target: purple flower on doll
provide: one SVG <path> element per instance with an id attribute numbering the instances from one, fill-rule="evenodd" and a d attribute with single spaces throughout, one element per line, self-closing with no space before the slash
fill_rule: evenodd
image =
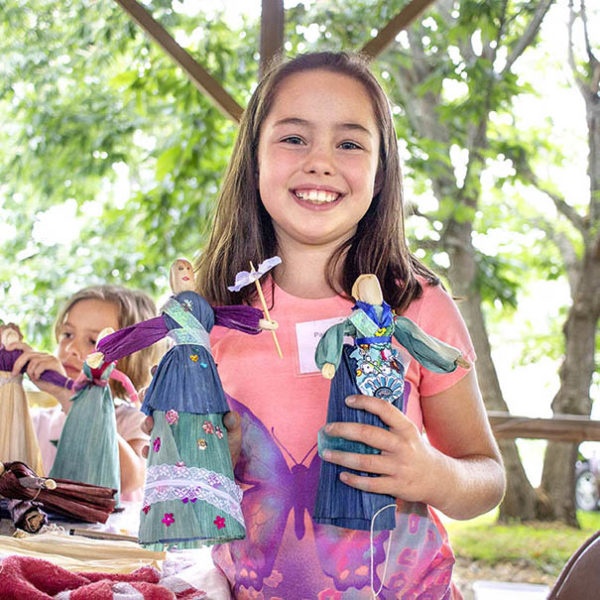
<path id="1" fill-rule="evenodd" d="M 160 437 L 156 437 L 153 443 L 153 450 L 154 452 L 158 452 L 159 451 L 161 446 L 161 442 Z"/>
<path id="2" fill-rule="evenodd" d="M 209 434 L 213 434 L 215 430 L 213 425 L 210 421 L 206 420 L 205 419 L 203 426 L 202 426 L 205 432 Z"/>
<path id="3" fill-rule="evenodd" d="M 222 439 L 223 437 L 223 432 L 220 426 L 216 426 L 215 431 L 217 438 Z"/>
<path id="4" fill-rule="evenodd" d="M 225 518 L 219 515 L 218 515 L 213 522 L 216 525 L 217 529 L 220 529 L 225 527 Z"/>
<path id="5" fill-rule="evenodd" d="M 219 487 L 221 486 L 221 482 L 218 476 L 214 473 L 210 473 L 207 479 L 208 483 L 213 487 Z"/>
<path id="6" fill-rule="evenodd" d="M 150 505 L 145 505 L 142 509 L 143 512 L 147 515 L 151 507 Z"/>
<path id="7" fill-rule="evenodd" d="M 165 414 L 165 419 L 169 425 L 172 425 L 177 423 L 179 418 L 178 412 L 176 410 L 170 409 L 172 410 L 168 410 Z"/>
<path id="8" fill-rule="evenodd" d="M 175 520 L 173 516 L 173 513 L 165 513 L 163 518 L 161 521 L 168 527 L 172 524 L 173 524 Z"/>

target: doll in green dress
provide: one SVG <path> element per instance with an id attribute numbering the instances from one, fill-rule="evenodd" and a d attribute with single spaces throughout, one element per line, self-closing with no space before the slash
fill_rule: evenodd
<path id="1" fill-rule="evenodd" d="M 162 315 L 120 330 L 99 341 L 97 353 L 87 356 L 88 365 L 117 360 L 166 337 L 173 341 L 173 345 L 160 361 L 145 395 L 141 410 L 155 419 L 149 451 L 139 532 L 140 544 L 159 551 L 165 547 L 190 548 L 245 538 L 245 526 L 241 506 L 241 490 L 235 481 L 223 417 L 229 408 L 211 351 L 209 333 L 217 325 L 239 330 L 249 334 L 258 334 L 264 329 L 274 329 L 277 325 L 264 319 L 262 311 L 249 306 L 211 306 L 206 299 L 194 291 L 194 275 L 191 263 L 185 259 L 177 259 L 171 267 L 170 282 L 173 295 L 161 310 Z"/>
<path id="2" fill-rule="evenodd" d="M 365 410 L 348 407 L 344 399 L 351 395 L 367 395 L 384 399 L 405 412 L 405 365 L 398 351 L 392 347 L 392 337 L 398 341 L 414 359 L 432 372 L 445 373 L 454 371 L 457 366 L 469 367 L 469 363 L 463 359 L 460 351 L 428 335 L 409 319 L 394 314 L 383 298 L 379 281 L 375 275 L 365 274 L 358 277 L 351 292 L 357 301 L 350 316 L 343 322 L 329 328 L 319 342 L 315 354 L 315 360 L 324 377 L 332 379 L 326 422 L 353 422 L 386 427 L 379 417 Z M 319 484 L 314 512 L 314 522 L 355 529 L 368 530 L 377 511 L 396 502 L 392 496 L 362 491 L 342 483 L 338 476 L 343 470 L 366 476 L 375 475 L 355 471 L 323 460 L 321 465 Z M 375 453 L 379 451 L 361 442 L 328 436 L 323 429 L 319 432 L 319 454 L 328 449 L 357 453 Z M 395 525 L 394 511 L 383 511 L 377 518 L 376 529 L 393 529 Z M 344 344 L 344 336 L 354 338 L 354 345 Z"/>

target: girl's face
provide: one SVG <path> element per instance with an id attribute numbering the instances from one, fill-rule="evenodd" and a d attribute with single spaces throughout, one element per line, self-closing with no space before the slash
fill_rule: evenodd
<path id="1" fill-rule="evenodd" d="M 81 372 L 85 358 L 91 353 L 95 351 L 95 346 L 99 332 L 105 328 L 110 327 L 116 330 L 119 329 L 119 311 L 117 305 L 104 300 L 94 299 L 84 299 L 78 301 L 71 307 L 59 329 L 57 355 L 69 377 L 76 378 Z"/>
<path id="2" fill-rule="evenodd" d="M 348 76 L 324 70 L 312 70 L 290 75 L 279 84 L 271 110 L 261 126 L 258 151 L 259 188 L 261 199 L 272 219 L 280 249 L 288 247 L 329 245 L 336 246 L 353 235 L 359 222 L 369 207 L 374 194 L 379 152 L 379 132 L 370 98 L 362 83 Z"/>

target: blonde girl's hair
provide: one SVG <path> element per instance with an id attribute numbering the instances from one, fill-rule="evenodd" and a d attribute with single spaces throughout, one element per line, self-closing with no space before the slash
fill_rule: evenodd
<path id="1" fill-rule="evenodd" d="M 277 241 L 271 219 L 262 203 L 258 189 L 258 149 L 261 127 L 273 104 L 279 87 L 284 79 L 294 74 L 314 70 L 323 70 L 353 78 L 363 85 L 370 96 L 380 136 L 380 151 L 376 192 L 369 208 L 358 224 L 355 235 L 336 249 L 329 261 L 326 274 L 329 286 L 350 298 L 353 283 L 361 273 L 373 273 L 379 279 L 385 300 L 400 312 L 423 293 L 417 276 L 421 276 L 431 284 L 439 284 L 438 278 L 410 252 L 405 239 L 402 184 L 399 153 L 389 102 L 385 93 L 369 69 L 366 61 L 359 56 L 341 52 L 321 52 L 301 55 L 290 61 L 273 67 L 262 79 L 252 96 L 243 116 L 231 159 L 219 193 L 212 232 L 206 247 L 196 262 L 197 290 L 214 304 L 251 303 L 257 294 L 253 286 L 248 286 L 235 295 L 226 288 L 233 282 L 238 271 L 247 270 L 249 261 L 256 264 L 277 253 Z M 340 272 L 339 282 L 335 277 Z"/>
<path id="2" fill-rule="evenodd" d="M 79 301 L 91 299 L 104 301 L 114 304 L 118 310 L 118 322 L 119 328 L 127 327 L 141 321 L 156 317 L 158 313 L 154 301 L 146 294 L 138 290 L 133 290 L 115 285 L 98 285 L 84 288 L 71 296 L 61 308 L 57 316 L 54 326 L 55 337 L 58 341 L 62 326 L 73 306 Z M 150 368 L 160 360 L 163 351 L 162 344 L 158 343 L 139 351 L 118 361 L 117 368 L 128 376 L 137 390 L 149 385 L 151 378 Z M 125 398 L 126 394 L 124 387 L 118 382 L 111 380 L 110 385 L 114 397 Z"/>

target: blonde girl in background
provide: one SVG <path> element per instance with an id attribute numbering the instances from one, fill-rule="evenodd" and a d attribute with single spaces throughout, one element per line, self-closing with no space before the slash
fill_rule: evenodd
<path id="1" fill-rule="evenodd" d="M 35 351 L 22 342 L 13 346 L 24 351 L 14 365 L 13 371 L 17 372 L 28 362 L 27 373 L 34 384 L 41 390 L 53 396 L 58 402 L 57 406 L 35 410 L 32 416 L 39 442 L 45 471 L 49 473 L 56 456 L 56 447 L 71 405 L 72 391 L 49 384 L 39 379 L 45 369 L 55 370 L 75 380 L 81 374 L 84 360 L 88 354 L 94 352 L 98 334 L 105 328 L 118 329 L 157 315 L 155 303 L 146 293 L 114 285 L 97 285 L 82 289 L 69 298 L 61 308 L 54 325 L 54 332 L 57 343 L 56 355 Z M 140 428 L 144 418 L 138 407 L 128 402 L 126 392 L 121 383 L 110 380 L 110 385 L 115 404 L 121 483 L 121 500 L 140 500 L 145 474 L 145 460 L 141 453 L 142 449 L 148 442 L 148 435 Z M 140 390 L 150 383 L 152 366 L 158 362 L 161 352 L 161 345 L 155 345 L 125 358 L 117 363 L 117 368 L 128 376 L 136 389 Z"/>

